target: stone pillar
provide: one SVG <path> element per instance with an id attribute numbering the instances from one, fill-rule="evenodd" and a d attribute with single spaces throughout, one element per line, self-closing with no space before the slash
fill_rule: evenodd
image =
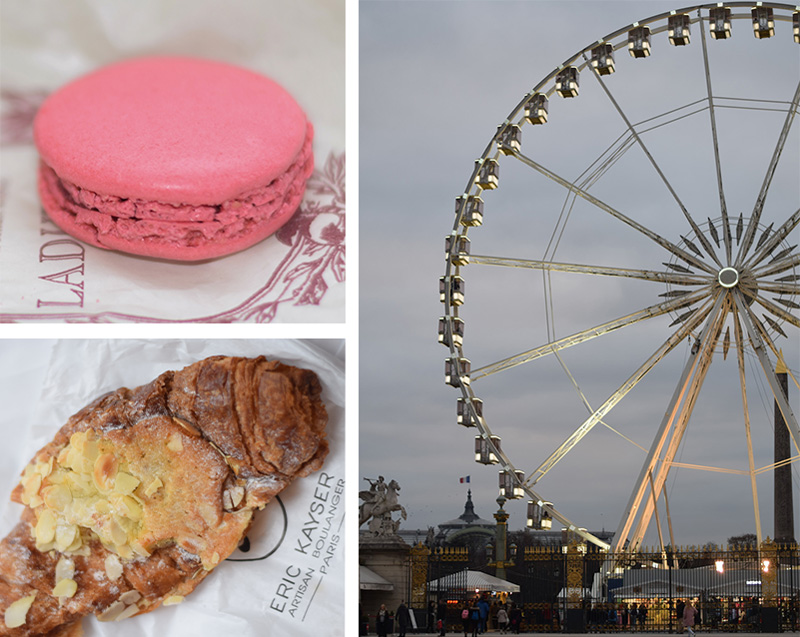
<path id="1" fill-rule="evenodd" d="M 774 471 L 774 541 L 779 544 L 784 543 L 791 544 L 795 542 L 793 508 L 793 490 L 791 470 L 791 465 L 787 463 L 782 466 L 777 466 Z M 777 401 L 775 401 L 774 410 L 774 460 L 776 464 L 787 461 L 791 456 L 791 449 L 790 434 Z M 788 401 L 788 375 L 783 359 L 779 356 L 776 368 L 776 373 L 779 384 Z"/>
<path id="2" fill-rule="evenodd" d="M 497 500 L 500 507 L 493 517 L 496 519 L 495 544 L 495 576 L 506 581 L 507 575 L 506 571 L 507 561 L 507 522 L 509 515 L 503 508 L 506 499 L 501 496 Z"/>
<path id="3" fill-rule="evenodd" d="M 411 547 L 396 536 L 392 538 L 372 538 L 362 539 L 359 544 L 359 564 L 367 567 L 391 583 L 393 587 L 391 591 L 380 590 L 368 591 L 361 591 L 360 600 L 364 612 L 373 618 L 381 604 L 385 604 L 388 610 L 395 612 L 401 601 L 409 601 L 411 589 Z M 375 632 L 374 624 L 371 623 L 370 631 Z"/>

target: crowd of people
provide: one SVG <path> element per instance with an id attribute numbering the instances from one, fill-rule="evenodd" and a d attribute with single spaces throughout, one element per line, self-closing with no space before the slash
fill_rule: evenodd
<path id="1" fill-rule="evenodd" d="M 459 610 L 464 637 L 475 637 L 488 631 L 491 620 L 501 633 L 510 633 L 519 634 L 522 623 L 522 610 L 513 603 L 508 604 L 495 602 L 490 604 L 488 595 L 483 595 L 472 599 L 461 605 Z M 442 625 L 440 635 L 444 635 L 444 625 Z"/>
<path id="2" fill-rule="evenodd" d="M 699 605 L 691 599 L 678 599 L 672 604 L 655 603 L 651 609 L 644 603 L 599 603 L 586 610 L 586 628 L 591 632 L 635 631 L 660 626 L 680 634 L 687 633 L 689 637 L 695 637 L 696 626 L 703 623 L 716 630 L 724 624 L 758 624 L 759 600 L 746 600 L 733 603 L 726 610 L 709 600 L 704 601 L 702 613 Z M 441 599 L 438 605 L 431 601 L 423 624 L 443 637 L 455 629 L 466 637 L 476 637 L 487 632 L 519 634 L 523 626 L 528 631 L 533 624 L 539 630 L 552 631 L 561 629 L 557 606 L 548 604 L 529 610 L 526 617 L 521 607 L 513 602 L 493 597 L 486 593 L 457 604 Z M 412 621 L 411 611 L 404 601 L 393 612 L 382 603 L 375 616 L 375 629 L 378 637 L 385 637 L 396 634 L 400 637 L 405 637 L 415 625 Z M 797 631 L 798 605 L 796 596 L 782 606 L 786 623 Z"/>

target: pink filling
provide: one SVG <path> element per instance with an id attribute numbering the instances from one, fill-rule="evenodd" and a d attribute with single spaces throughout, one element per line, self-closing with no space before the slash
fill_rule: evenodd
<path id="1" fill-rule="evenodd" d="M 43 163 L 41 173 L 43 183 L 62 211 L 73 219 L 74 223 L 93 229 L 98 244 L 104 245 L 104 236 L 133 241 L 149 240 L 190 247 L 204 244 L 209 241 L 230 240 L 246 234 L 250 227 L 289 211 L 284 210 L 285 203 L 296 199 L 298 189 L 302 191 L 313 169 L 313 160 L 311 148 L 312 135 L 311 126 L 299 155 L 284 173 L 265 186 L 242 194 L 218 205 L 205 205 L 171 204 L 139 199 L 128 199 L 96 193 L 61 179 L 50 167 Z"/>

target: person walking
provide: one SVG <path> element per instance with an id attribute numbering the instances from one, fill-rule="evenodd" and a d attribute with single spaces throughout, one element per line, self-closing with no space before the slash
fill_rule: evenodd
<path id="1" fill-rule="evenodd" d="M 687 600 L 684 608 L 683 617 L 683 624 L 687 629 L 690 637 L 695 637 L 694 624 L 695 626 L 695 620 L 697 613 L 697 609 L 692 604 L 691 600 Z"/>
<path id="2" fill-rule="evenodd" d="M 487 631 L 487 623 L 489 615 L 490 606 L 485 596 L 480 599 L 478 603 L 479 613 L 479 622 L 478 631 L 481 635 Z"/>
<path id="3" fill-rule="evenodd" d="M 509 620 L 510 628 L 515 634 L 519 634 L 520 632 L 522 620 L 522 613 L 520 609 L 516 605 L 512 605 L 512 607 L 509 613 Z"/>
<path id="4" fill-rule="evenodd" d="M 395 616 L 398 624 L 398 637 L 406 637 L 406 632 L 410 626 L 411 622 L 410 623 L 409 610 L 405 604 L 403 599 L 397 609 Z"/>
<path id="5" fill-rule="evenodd" d="M 683 618 L 685 607 L 685 603 L 680 599 L 678 599 L 675 607 L 676 613 L 677 626 L 676 631 L 678 634 L 682 634 L 684 631 L 684 625 Z"/>
<path id="6" fill-rule="evenodd" d="M 477 637 L 480 625 L 480 613 L 479 600 L 475 598 L 470 608 L 470 626 L 472 637 Z"/>
<path id="7" fill-rule="evenodd" d="M 501 634 L 505 634 L 509 620 L 507 612 L 505 606 L 502 606 L 498 609 L 496 619 L 499 630 Z"/>
<path id="8" fill-rule="evenodd" d="M 447 605 L 444 599 L 440 599 L 437 609 L 437 625 L 439 629 L 439 633 L 440 637 L 444 636 L 446 632 L 447 612 Z"/>
<path id="9" fill-rule="evenodd" d="M 385 604 L 381 604 L 380 608 L 376 615 L 376 632 L 378 637 L 387 637 L 391 620 L 389 612 L 386 608 Z"/>
<path id="10" fill-rule="evenodd" d="M 648 609 L 643 601 L 639 606 L 637 616 L 639 626 L 640 630 L 644 630 L 645 624 L 646 624 Z"/>
<path id="11" fill-rule="evenodd" d="M 462 626 L 464 633 L 464 637 L 469 637 L 468 633 L 470 626 L 470 606 L 469 602 L 465 602 L 461 610 L 461 616 Z"/>

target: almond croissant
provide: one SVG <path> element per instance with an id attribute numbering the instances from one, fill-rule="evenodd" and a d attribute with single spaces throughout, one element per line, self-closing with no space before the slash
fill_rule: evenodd
<path id="1" fill-rule="evenodd" d="M 0 636 L 63 635 L 78 627 L 82 616 L 93 613 L 102 621 L 118 620 L 181 601 L 218 564 L 235 550 L 250 525 L 254 510 L 260 509 L 295 478 L 319 469 L 329 449 L 324 434 L 328 415 L 320 398 L 321 386 L 314 373 L 260 357 L 252 359 L 215 356 L 176 372 L 166 372 L 147 385 L 131 390 L 126 388 L 104 395 L 74 415 L 27 466 L 11 498 L 25 505 L 21 520 L 0 545 Z"/>

